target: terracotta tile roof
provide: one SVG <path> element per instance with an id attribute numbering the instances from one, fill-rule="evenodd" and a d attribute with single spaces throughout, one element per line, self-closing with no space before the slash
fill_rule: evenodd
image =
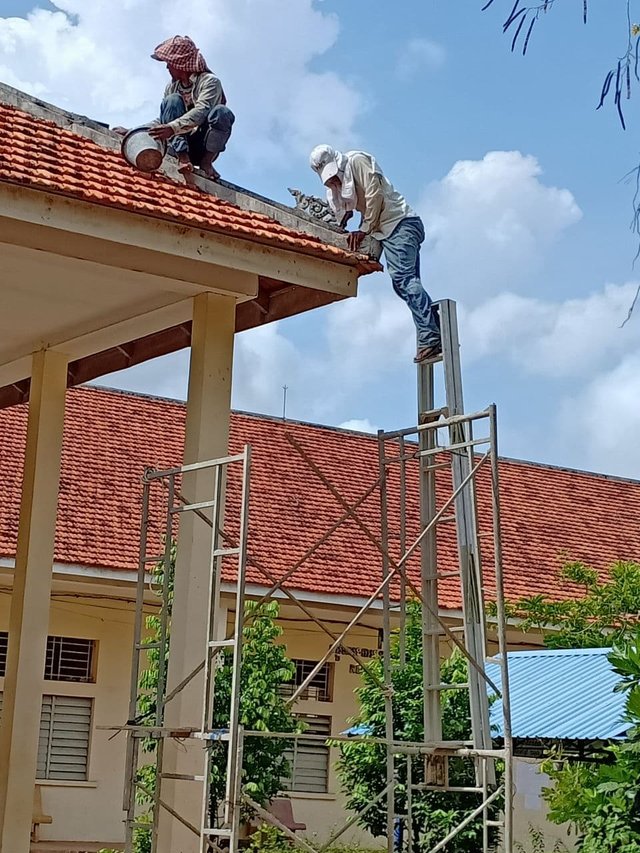
<path id="1" fill-rule="evenodd" d="M 146 466 L 164 468 L 181 463 L 186 408 L 181 403 L 86 387 L 69 391 L 55 559 L 61 563 L 132 570 L 137 566 L 141 484 L 141 473 Z M 560 584 L 554 575 L 563 557 L 587 561 L 602 572 L 616 559 L 640 559 L 640 482 L 629 481 L 506 460 L 500 463 L 504 559 L 508 598 L 540 594 L 569 595 L 579 592 L 569 584 Z M 330 428 L 283 422 L 258 416 L 236 413 L 232 419 L 232 450 L 250 442 L 253 450 L 249 551 L 275 575 L 282 575 L 344 512 L 288 442 L 287 433 L 294 436 L 348 500 L 355 501 L 377 478 L 377 439 Z M 342 596 L 370 595 L 380 580 L 380 555 L 352 521 L 341 526 L 288 583 L 291 589 Z M 26 412 L 23 406 L 0 411 L 0 556 L 13 556 L 17 531 Z M 447 524 L 439 532 L 439 563 L 442 570 L 455 567 L 454 525 Z M 360 513 L 374 534 L 379 534 L 378 496 L 376 492 L 363 505 Z M 478 492 L 481 531 L 490 526 L 488 480 L 482 479 Z M 441 606 L 452 609 L 459 606 L 457 587 L 452 581 L 441 585 Z M 397 493 L 392 485 L 392 533 L 397 534 Z M 441 502 L 448 494 L 442 469 L 439 490 Z M 249 580 L 264 585 L 264 578 L 253 568 Z M 411 500 L 409 508 L 415 520 L 418 502 Z M 482 547 L 488 561 L 491 557 L 487 538 Z M 231 502 L 236 503 L 237 489 L 231 488 Z M 415 563 L 410 570 L 418 577 Z"/>
<path id="2" fill-rule="evenodd" d="M 245 210 L 194 187 L 176 182 L 160 174 L 149 175 L 139 172 L 128 165 L 117 151 L 102 147 L 92 140 L 63 128 L 53 122 L 37 118 L 12 106 L 0 103 L 0 181 L 75 198 L 87 202 L 116 208 L 185 224 L 209 231 L 246 239 L 356 267 L 361 274 L 381 269 L 378 263 L 323 242 L 318 238 L 286 227 L 262 214 Z"/>

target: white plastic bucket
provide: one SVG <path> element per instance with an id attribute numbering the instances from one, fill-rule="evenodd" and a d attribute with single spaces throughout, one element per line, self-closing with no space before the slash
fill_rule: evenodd
<path id="1" fill-rule="evenodd" d="M 150 136 L 148 132 L 149 128 L 145 126 L 129 131 L 122 140 L 121 149 L 123 156 L 130 165 L 144 172 L 153 172 L 160 168 L 166 152 L 166 141 L 158 140 Z"/>

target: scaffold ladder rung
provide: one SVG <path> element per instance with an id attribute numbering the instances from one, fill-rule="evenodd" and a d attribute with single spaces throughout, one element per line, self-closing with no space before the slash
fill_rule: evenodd
<path id="1" fill-rule="evenodd" d="M 226 648 L 235 646 L 235 639 L 226 639 L 224 640 L 213 640 L 208 642 L 209 648 Z"/>
<path id="2" fill-rule="evenodd" d="M 440 419 L 440 417 L 448 417 L 449 413 L 449 408 L 445 406 L 440 408 L 424 411 L 419 413 L 419 424 L 423 425 Z"/>
<path id="3" fill-rule="evenodd" d="M 195 503 L 187 504 L 175 505 L 170 508 L 170 513 L 174 514 L 211 508 L 216 506 L 216 500 L 209 500 Z"/>
<path id="4" fill-rule="evenodd" d="M 168 773 L 164 772 L 160 775 L 162 779 L 167 779 L 177 781 L 204 782 L 205 777 L 202 775 L 183 774 L 177 773 Z"/>
<path id="5" fill-rule="evenodd" d="M 235 556 L 240 553 L 240 549 L 236 547 L 232 547 L 230 548 L 221 548 L 213 550 L 213 557 Z"/>

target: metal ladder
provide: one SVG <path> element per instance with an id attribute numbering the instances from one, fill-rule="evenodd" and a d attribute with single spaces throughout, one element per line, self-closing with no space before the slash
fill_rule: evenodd
<path id="1" fill-rule="evenodd" d="M 430 853 L 439 853 L 470 822 L 482 819 L 482 852 L 490 853 L 493 831 L 501 831 L 502 853 L 512 853 L 512 752 L 506 652 L 506 630 L 500 533 L 500 511 L 496 405 L 469 414 L 464 411 L 456 305 L 449 299 L 438 303 L 442 342 L 441 355 L 418 365 L 418 425 L 378 434 L 384 591 L 383 616 L 383 649 L 387 798 L 387 851 L 393 853 L 393 835 L 397 820 L 407 828 L 409 849 L 416 831 L 412 792 L 430 790 L 480 795 L 479 804 L 431 848 Z M 421 604 L 423 699 L 423 735 L 421 744 L 404 744 L 395 729 L 394 670 L 406 663 L 408 592 Z M 491 535 L 496 605 L 496 638 L 502 683 L 499 688 L 487 675 L 488 650 L 480 540 Z M 468 692 L 471 737 L 462 741 L 445 741 L 442 718 L 443 695 L 455 689 Z M 468 662 L 466 683 L 442 684 L 442 640 L 459 649 Z M 451 627 L 440 611 L 439 584 L 453 583 L 458 582 L 463 624 Z M 437 529 L 454 522 L 458 566 L 438 569 Z M 504 747 L 493 746 L 489 715 L 489 691 L 502 696 Z M 475 481 L 483 475 L 491 507 L 492 529 L 479 533 Z M 454 757 L 469 762 L 475 782 L 449 782 L 449 764 Z M 399 602 L 392 602 L 389 579 L 399 582 Z M 444 406 L 436 408 L 436 378 L 443 391 Z M 497 760 L 505 762 L 500 782 L 495 779 Z M 419 497 L 419 526 L 412 511 Z M 397 809 L 397 796 L 405 800 L 406 808 Z M 395 629 L 390 617 L 392 606 L 396 615 Z M 411 766 L 412 756 L 424 764 Z M 494 814 L 502 797 L 501 815 Z M 390 497 L 399 493 L 399 505 Z M 402 783 L 405 761 L 407 782 Z"/>
<path id="2" fill-rule="evenodd" d="M 241 454 L 163 471 L 146 470 L 143 480 L 142 518 L 128 724 L 124 728 L 128 734 L 124 799 L 126 818 L 125 852 L 132 853 L 135 830 L 151 829 L 151 852 L 157 851 L 159 814 L 162 808 L 198 836 L 200 853 L 207 853 L 216 848 L 215 841 L 226 839 L 232 851 L 237 849 L 240 825 L 243 733 L 240 723 L 240 700 L 243 623 L 244 619 L 251 450 L 247 444 Z M 175 522 L 180 513 L 193 513 L 211 529 L 208 600 L 207 637 L 202 663 L 170 692 L 166 692 L 169 639 L 169 596 Z M 200 728 L 168 728 L 165 724 L 165 708 L 202 671 L 204 671 Z M 197 775 L 164 772 L 164 746 L 166 738 L 196 739 L 202 741 L 202 772 Z M 201 825 L 195 826 L 163 801 L 162 784 L 164 780 L 202 785 Z M 214 728 L 214 699 L 218 655 L 228 649 L 233 653 L 231 697 L 228 726 L 223 730 Z M 215 742 L 228 743 L 227 770 L 225 780 L 224 809 L 219 826 L 211 826 L 210 813 L 212 750 L 208 746 Z M 139 725 L 139 682 L 144 657 L 151 650 L 158 655 L 158 675 L 153 726 Z M 159 641 L 152 643 L 144 641 L 144 592 L 148 588 L 150 564 L 160 568 L 161 580 L 160 589 L 161 599 Z M 241 490 L 237 542 L 224 533 L 227 471 L 233 466 L 241 468 Z M 236 563 L 235 606 L 231 635 L 227 636 L 226 615 L 220 608 L 222 561 L 233 557 Z M 213 492 L 211 500 L 189 503 L 180 492 L 180 483 L 191 474 L 204 471 L 213 472 Z M 154 791 L 145 788 L 137 778 L 141 755 L 141 742 L 148 738 L 156 739 Z M 164 546 L 162 555 L 149 551 L 154 500 L 157 508 L 158 491 L 162 492 Z M 152 798 L 152 824 L 139 819 L 136 796 L 139 791 Z"/>
<path id="3" fill-rule="evenodd" d="M 480 545 L 478 533 L 475 486 L 472 475 L 472 456 L 469 452 L 469 443 L 473 441 L 471 422 L 462 420 L 449 425 L 449 433 L 453 488 L 461 490 L 455 500 L 455 517 L 459 564 L 465 645 L 471 656 L 482 666 L 486 657 L 486 639 Z M 437 358 L 420 364 L 418 368 L 418 399 L 419 423 L 436 421 L 443 415 L 449 419 L 464 416 L 464 407 L 456 303 L 450 299 L 438 302 L 443 353 Z M 439 612 L 436 531 L 435 526 L 426 534 L 421 553 L 421 567 L 423 590 L 432 612 L 423 607 L 425 710 L 425 741 L 442 742 L 440 666 L 440 639 L 442 632 L 433 614 Z M 492 746 L 486 681 L 475 667 L 469 666 L 469 689 L 473 745 L 475 749 L 489 750 Z M 420 457 L 421 524 L 424 530 L 436 515 L 435 469 L 437 464 L 435 455 Z M 445 399 L 444 409 L 435 409 L 435 368 L 440 362 L 443 366 Z M 421 451 L 435 448 L 437 431 L 420 432 L 419 443 Z"/>

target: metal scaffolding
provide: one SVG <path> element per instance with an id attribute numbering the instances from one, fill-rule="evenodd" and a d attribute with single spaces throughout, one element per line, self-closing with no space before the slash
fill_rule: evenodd
<path id="1" fill-rule="evenodd" d="M 166 470 L 146 470 L 143 480 L 142 518 L 128 724 L 124 727 L 128 732 L 124 808 L 126 812 L 126 851 L 132 851 L 136 830 L 149 830 L 149 822 L 139 817 L 142 808 L 146 814 L 147 804 L 140 802 L 140 794 L 152 801 L 151 816 L 152 852 L 157 849 L 159 811 L 164 808 L 198 837 L 200 853 L 211 849 L 210 839 L 228 839 L 230 850 L 237 850 L 240 821 L 241 774 L 243 740 L 239 714 L 243 616 L 244 612 L 250 463 L 250 448 L 246 446 L 241 454 Z M 173 546 L 178 516 L 191 512 L 210 529 L 207 639 L 201 664 L 170 692 L 166 689 L 170 646 L 169 642 L 173 571 Z M 228 743 L 224 801 L 221 813 L 211 814 L 211 748 L 202 748 L 202 774 L 190 776 L 164 772 L 164 745 L 166 737 Z M 165 707 L 203 670 L 204 674 L 200 714 L 201 724 L 198 728 L 169 728 L 165 726 Z M 200 827 L 195 827 L 162 799 L 164 779 L 187 783 L 199 783 L 202 803 Z M 214 727 L 214 688 L 220 653 L 231 650 L 233 674 L 228 724 L 223 731 Z M 210 500 L 188 503 L 180 490 L 182 480 L 196 473 L 200 475 L 211 473 L 212 487 Z M 144 595 L 148 586 L 154 586 L 161 600 L 157 640 L 145 638 Z M 230 634 L 227 628 L 227 613 L 219 607 L 223 568 L 235 578 L 235 609 Z M 237 519 L 227 513 L 227 481 L 237 467 L 241 469 L 241 494 Z M 153 784 L 140 776 L 141 745 L 155 742 L 147 755 L 153 757 Z M 140 672 L 153 661 L 157 669 L 157 678 L 151 693 L 140 688 Z M 150 535 L 153 529 L 158 530 L 158 519 L 163 519 L 163 550 L 161 555 L 152 550 L 159 537 Z M 154 576 L 149 575 L 150 566 L 155 568 Z"/>
<path id="2" fill-rule="evenodd" d="M 156 852 L 158 816 L 163 808 L 198 836 L 198 851 L 238 849 L 241 806 L 252 808 L 262 820 L 279 827 L 295 845 L 310 853 L 319 853 L 334 844 L 359 818 L 354 815 L 319 848 L 293 833 L 242 790 L 242 754 L 247 738 L 316 739 L 308 733 L 242 731 L 239 719 L 246 566 L 260 573 L 268 587 L 260 602 L 277 594 L 300 609 L 330 640 L 327 652 L 287 700 L 293 706 L 324 665 L 339 650 L 348 655 L 377 682 L 385 697 L 385 736 L 332 737 L 332 741 L 362 742 L 380 747 L 386 754 L 386 786 L 367 808 L 385 803 L 387 850 L 398 849 L 398 828 L 405 830 L 400 846 L 409 853 L 416 851 L 420 828 L 414 813 L 414 798 L 425 790 L 468 793 L 478 799 L 458 825 L 430 849 L 437 853 L 473 821 L 482 821 L 483 852 L 513 853 L 512 808 L 512 753 L 501 545 L 496 406 L 470 414 L 464 413 L 455 302 L 438 303 L 444 356 L 418 367 L 418 423 L 405 429 L 378 433 L 378 475 L 356 501 L 347 500 L 294 435 L 286 434 L 289 444 L 340 505 L 344 513 L 284 574 L 276 575 L 247 552 L 250 448 L 239 455 L 164 471 L 147 471 L 144 478 L 142 525 L 129 715 L 128 738 L 125 796 L 127 853 L 131 853 L 135 829 L 150 826 L 139 817 L 138 791 L 152 796 L 152 852 Z M 177 516 L 193 512 L 211 531 L 208 640 L 201 665 L 169 694 L 166 690 L 169 626 L 170 568 Z M 380 582 L 341 633 L 321 619 L 286 585 L 292 576 L 348 519 L 377 550 L 382 568 Z M 405 663 L 408 602 L 421 604 L 425 728 L 422 740 L 407 743 L 395 729 L 394 671 Z M 203 774 L 179 779 L 202 787 L 202 822 L 197 828 L 162 799 L 162 779 L 179 777 L 162 770 L 165 738 L 197 738 L 203 743 Z M 201 727 L 171 729 L 165 726 L 166 705 L 204 668 Z M 382 678 L 348 643 L 349 634 L 369 611 L 382 605 Z M 446 741 L 442 729 L 442 701 L 455 689 L 469 692 L 471 738 L 467 741 Z M 212 713 L 217 661 L 226 648 L 233 653 L 233 684 L 228 727 L 214 729 Z M 158 675 L 153 725 L 141 721 L 140 675 L 143 655 L 157 655 Z M 228 743 L 224 804 L 214 815 L 210 810 L 212 741 Z M 212 499 L 190 505 L 181 493 L 181 479 L 196 469 L 213 472 Z M 438 565 L 437 529 L 455 524 L 458 558 L 457 571 L 442 571 Z M 150 644 L 144 635 L 144 593 L 151 585 L 162 600 L 158 641 Z M 468 678 L 465 684 L 442 684 L 442 652 L 455 648 L 467 660 Z M 491 693 L 502 697 L 503 746 L 496 748 L 491 737 L 489 711 Z M 155 788 L 139 778 L 142 741 L 154 739 Z M 460 629 L 441 615 L 439 594 L 443 587 L 461 603 L 462 624 Z M 235 610 L 229 630 L 219 608 L 222 574 L 235 587 Z M 358 510 L 377 491 L 380 497 L 380 531 L 372 530 Z M 224 486 L 233 468 L 242 468 L 240 495 L 230 512 Z M 491 529 L 478 530 L 477 495 L 479 480 L 492 517 Z M 497 647 L 502 683 L 494 685 L 486 671 L 490 642 Z M 149 535 L 151 514 L 163 529 L 163 555 L 153 554 Z M 467 763 L 475 782 L 461 785 L 450 779 L 451 764 Z M 442 361 L 444 376 L 444 407 L 435 408 L 435 373 Z M 496 617 L 491 640 L 487 635 L 485 592 L 496 602 Z M 489 538 L 488 557 L 483 567 L 480 541 Z M 161 565 L 154 579 L 149 576 L 150 564 Z"/>

